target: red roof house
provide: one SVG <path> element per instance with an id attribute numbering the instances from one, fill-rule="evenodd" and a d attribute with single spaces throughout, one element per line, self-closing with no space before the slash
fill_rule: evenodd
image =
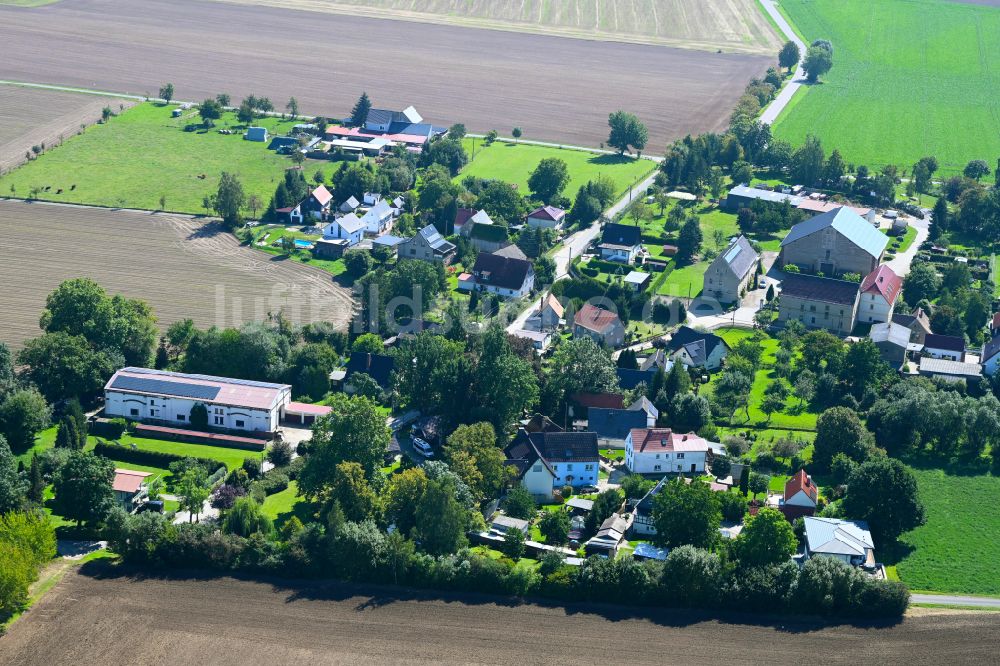
<path id="1" fill-rule="evenodd" d="M 807 473 L 803 470 L 799 470 L 796 474 L 789 478 L 785 485 L 783 499 L 779 508 L 789 521 L 799 517 L 813 515 L 817 506 L 818 496 L 818 488 Z"/>
<path id="2" fill-rule="evenodd" d="M 587 302 L 575 315 L 573 333 L 575 338 L 584 335 L 591 338 L 600 344 L 602 343 L 610 347 L 620 346 L 624 342 L 625 327 L 616 313 L 595 306 Z"/>

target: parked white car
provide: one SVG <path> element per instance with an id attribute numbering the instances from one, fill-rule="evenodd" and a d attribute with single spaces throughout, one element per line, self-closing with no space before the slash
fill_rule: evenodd
<path id="1" fill-rule="evenodd" d="M 434 452 L 433 449 L 429 443 L 421 438 L 417 437 L 413 437 L 412 442 L 414 450 L 426 458 L 430 458 L 434 456 Z"/>

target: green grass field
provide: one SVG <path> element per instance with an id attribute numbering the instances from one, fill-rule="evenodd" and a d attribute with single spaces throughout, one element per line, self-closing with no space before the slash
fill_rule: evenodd
<path id="1" fill-rule="evenodd" d="M 517 185 L 522 194 L 529 194 L 527 183 L 530 174 L 542 159 L 549 157 L 558 157 L 567 163 L 571 179 L 564 192 L 565 196 L 572 197 L 580 186 L 600 175 L 611 177 L 619 194 L 624 194 L 630 186 L 636 183 L 655 169 L 656 164 L 649 160 L 592 153 L 584 151 L 525 144 L 498 142 L 485 147 L 482 139 L 466 138 L 463 143 L 471 160 L 455 180 L 459 181 L 470 175 L 480 178 L 498 179 Z M 475 145 L 475 154 L 473 158 L 473 141 Z"/>
<path id="2" fill-rule="evenodd" d="M 993 164 L 1000 149 L 1000 8 L 928 0 L 783 0 L 781 8 L 807 42 L 819 38 L 829 39 L 835 47 L 833 68 L 817 85 L 799 92 L 775 123 L 774 134 L 797 145 L 811 132 L 821 139 L 827 152 L 838 147 L 847 162 L 875 167 L 890 163 L 909 169 L 923 155 L 936 155 L 942 167 L 938 175 L 958 172 L 970 159 L 982 158 Z"/>
<path id="3" fill-rule="evenodd" d="M 118 206 L 154 210 L 160 209 L 160 197 L 165 195 L 166 211 L 204 214 L 203 197 L 215 192 L 222 170 L 238 174 L 247 194 L 256 194 L 266 207 L 285 170 L 293 166 L 290 159 L 267 149 L 267 143 L 245 141 L 240 132 L 230 135 L 219 134 L 218 129 L 238 125 L 233 113 L 224 114 L 213 130 L 186 132 L 184 126 L 201 121 L 195 110 L 187 110 L 181 118 L 171 118 L 173 107 L 143 102 L 105 124 L 91 126 L 80 135 L 67 138 L 62 145 L 51 149 L 35 160 L 0 178 L 0 193 L 25 198 L 34 187 L 50 190 L 38 193 L 39 199 L 114 207 Z M 328 177 L 337 164 L 308 160 L 302 166 L 309 181 L 318 169 Z M 266 117 L 257 123 L 273 133 L 285 133 L 295 122 Z"/>
<path id="4" fill-rule="evenodd" d="M 911 589 L 973 594 L 1000 595 L 1000 540 L 996 537 L 1000 529 L 1000 514 L 996 510 L 996 499 L 1000 494 L 1000 478 L 993 476 L 950 476 L 940 470 L 914 470 L 922 500 L 927 510 L 927 523 L 903 536 L 902 541 L 914 549 L 896 567 L 899 576 Z"/>

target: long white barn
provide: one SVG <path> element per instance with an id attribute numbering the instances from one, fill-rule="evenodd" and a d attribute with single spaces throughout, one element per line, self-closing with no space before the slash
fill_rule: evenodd
<path id="1" fill-rule="evenodd" d="M 258 432 L 275 432 L 291 400 L 291 386 L 280 384 L 165 371 L 144 368 L 126 367 L 116 372 L 105 386 L 105 414 L 109 417 L 121 417 L 132 420 L 188 425 L 192 408 L 199 403 L 206 406 L 208 413 L 208 425 L 213 428 Z"/>

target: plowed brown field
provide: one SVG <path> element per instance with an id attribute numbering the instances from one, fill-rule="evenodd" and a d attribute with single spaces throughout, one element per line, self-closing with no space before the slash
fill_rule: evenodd
<path id="1" fill-rule="evenodd" d="M 137 94 L 156 93 L 162 83 L 173 82 L 177 99 L 197 101 L 224 91 L 236 101 L 250 93 L 269 96 L 279 109 L 293 95 L 304 113 L 345 116 L 363 89 L 379 107 L 402 108 L 413 103 L 429 121 L 441 124 L 464 122 L 472 132 L 496 129 L 506 135 L 514 125 L 523 127 L 525 138 L 594 146 L 607 139 L 607 114 L 620 108 L 635 112 L 649 127 L 649 150 L 659 150 L 680 135 L 724 128 L 734 103 L 751 77 L 762 74 L 775 57 L 710 53 L 648 45 L 625 44 L 265 7 L 187 0 L 68 0 L 34 9 L 0 6 L 0 79 L 59 84 Z"/>
<path id="2" fill-rule="evenodd" d="M 350 293 L 332 282 L 329 273 L 240 246 L 233 236 L 215 224 L 180 216 L 9 201 L 0 201 L 0 236 L 3 240 L 4 255 L 0 267 L 0 281 L 6 286 L 0 292 L 0 340 L 17 349 L 27 338 L 39 335 L 38 321 L 47 295 L 63 280 L 78 277 L 92 277 L 110 292 L 148 300 L 163 328 L 175 321 L 190 317 L 200 326 L 234 326 L 264 319 L 268 313 L 282 311 L 296 324 L 324 320 L 344 329 L 350 318 L 353 306 Z"/>
<path id="3" fill-rule="evenodd" d="M 89 125 L 99 121 L 103 107 L 109 106 L 117 113 L 135 103 L 126 99 L 100 97 L 91 95 L 7 85 L 0 85 L 0 173 L 4 173 L 25 161 L 25 153 L 34 146 L 44 144 L 49 147 L 76 134 L 83 124 Z"/>
<path id="4" fill-rule="evenodd" d="M 934 613 L 908 618 L 898 625 L 883 628 L 829 627 L 790 623 L 756 625 L 702 620 L 690 613 L 650 612 L 606 607 L 551 607 L 472 596 L 424 594 L 356 586 L 290 587 L 222 578 L 188 579 L 135 578 L 119 574 L 95 577 L 71 572 L 0 639 L 0 665 L 47 666 L 58 664 L 365 664 L 431 663 L 468 664 L 711 664 L 935 664 L 994 663 L 1000 623 L 993 613 Z"/>

